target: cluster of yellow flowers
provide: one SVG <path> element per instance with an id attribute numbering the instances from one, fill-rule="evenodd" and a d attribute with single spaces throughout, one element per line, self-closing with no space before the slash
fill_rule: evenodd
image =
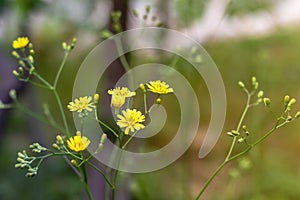
<path id="1" fill-rule="evenodd" d="M 142 112 L 135 109 L 125 109 L 127 110 L 122 110 L 121 114 L 117 114 L 117 124 L 119 127 L 124 129 L 124 134 L 127 135 L 131 132 L 135 132 L 146 127 L 142 124 L 145 120 L 145 115 L 142 114 Z M 75 99 L 66 106 L 70 111 L 79 113 L 86 112 L 91 112 L 97 106 L 95 105 L 99 99 L 99 94 L 94 94 L 94 101 L 92 101 L 93 98 L 90 96 L 86 96 L 80 97 Z M 108 90 L 108 94 L 112 96 L 111 99 L 111 104 L 114 108 L 119 110 L 124 104 L 126 99 L 132 97 L 136 95 L 136 92 L 132 92 L 126 87 L 116 87 L 116 88 Z M 67 141 L 68 147 L 72 150 L 77 152 L 82 151 L 86 149 L 90 143 L 88 138 L 79 134 L 75 135 L 77 136 L 72 137 Z M 172 93 L 173 89 L 166 83 L 162 81 L 159 80 L 155 81 L 151 81 L 145 85 L 148 87 L 148 91 L 158 94 L 158 95 Z M 141 84 L 141 89 L 145 92 L 147 91 L 144 84 Z"/>

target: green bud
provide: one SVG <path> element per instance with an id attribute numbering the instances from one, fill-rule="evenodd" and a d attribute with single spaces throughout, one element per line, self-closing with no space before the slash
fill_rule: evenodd
<path id="1" fill-rule="evenodd" d="M 60 148 L 57 144 L 53 143 L 55 144 L 52 144 L 52 147 L 55 149 L 60 150 Z"/>
<path id="2" fill-rule="evenodd" d="M 61 135 L 57 135 L 56 138 L 57 144 L 64 144 L 63 137 L 62 139 Z"/>
<path id="3" fill-rule="evenodd" d="M 243 125 L 242 127 L 243 131 L 247 131 L 247 129 L 246 125 Z"/>
<path id="4" fill-rule="evenodd" d="M 25 158 L 25 155 L 23 153 L 19 152 L 17 153 L 19 154 L 17 154 L 19 158 Z"/>
<path id="5" fill-rule="evenodd" d="M 198 63 L 202 63 L 203 61 L 202 57 L 199 53 L 195 58 L 195 62 Z"/>
<path id="6" fill-rule="evenodd" d="M 75 47 L 77 40 L 76 38 L 73 38 L 71 43 L 70 48 L 71 50 Z"/>
<path id="7" fill-rule="evenodd" d="M 291 106 L 295 104 L 296 100 L 297 99 L 293 98 L 289 101 L 288 106 Z"/>
<path id="8" fill-rule="evenodd" d="M 103 148 L 103 143 L 99 143 L 98 148 L 96 152 L 96 153 L 100 152 Z"/>
<path id="9" fill-rule="evenodd" d="M 15 70 L 13 70 L 12 73 L 15 77 L 19 78 L 20 76 L 20 74 Z"/>
<path id="10" fill-rule="evenodd" d="M 257 80 L 255 76 L 253 76 L 251 80 L 252 80 L 252 85 L 255 86 L 257 82 Z"/>
<path id="11" fill-rule="evenodd" d="M 28 47 L 31 51 L 33 48 L 33 44 L 31 43 L 29 43 Z"/>
<path id="12" fill-rule="evenodd" d="M 15 51 L 12 51 L 12 56 L 13 56 L 18 59 L 20 59 L 20 55 Z"/>
<path id="13" fill-rule="evenodd" d="M 19 62 L 18 62 L 20 66 L 25 67 L 25 64 L 23 60 L 19 60 Z"/>
<path id="14" fill-rule="evenodd" d="M 151 8 L 150 5 L 147 5 L 145 8 L 146 12 L 149 13 Z"/>
<path id="15" fill-rule="evenodd" d="M 77 164 L 76 160 L 72 159 L 71 162 L 72 165 L 77 166 Z"/>
<path id="16" fill-rule="evenodd" d="M 32 75 L 35 70 L 35 67 L 31 67 L 29 71 L 29 74 Z"/>
<path id="17" fill-rule="evenodd" d="M 157 104 L 161 104 L 162 100 L 161 98 L 157 98 L 155 102 Z"/>
<path id="18" fill-rule="evenodd" d="M 5 108 L 5 104 L 0 100 L 0 109 L 1 109 Z"/>
<path id="19" fill-rule="evenodd" d="M 34 59 L 32 55 L 29 55 L 28 58 L 29 62 L 33 64 L 34 64 Z"/>
<path id="20" fill-rule="evenodd" d="M 102 39 L 106 39 L 111 37 L 113 34 L 108 30 L 104 30 L 100 32 L 102 33 L 100 35 Z"/>
<path id="21" fill-rule="evenodd" d="M 107 137 L 107 134 L 103 133 L 100 140 L 100 144 L 102 144 L 106 141 Z"/>
<path id="22" fill-rule="evenodd" d="M 243 138 L 239 138 L 238 141 L 238 143 L 240 143 L 244 142 L 245 139 Z"/>
<path id="23" fill-rule="evenodd" d="M 139 86 L 143 93 L 147 92 L 146 91 L 145 85 L 144 84 L 140 84 Z"/>
<path id="24" fill-rule="evenodd" d="M 262 98 L 264 93 L 261 89 L 257 94 L 258 99 L 259 98 Z"/>
<path id="25" fill-rule="evenodd" d="M 65 50 L 69 49 L 68 48 L 68 46 L 66 42 L 63 42 L 62 44 L 62 48 Z"/>
<path id="26" fill-rule="evenodd" d="M 300 116 L 300 111 L 299 111 L 295 114 L 295 118 L 299 118 Z"/>
<path id="27" fill-rule="evenodd" d="M 18 162 L 24 164 L 22 163 L 26 163 L 27 162 L 23 159 L 19 157 L 17 159 Z"/>
<path id="28" fill-rule="evenodd" d="M 9 96 L 14 100 L 17 98 L 16 91 L 17 90 L 11 89 L 9 92 Z"/>
<path id="29" fill-rule="evenodd" d="M 147 20 L 148 16 L 146 13 L 144 16 L 143 14 L 143 20 Z"/>
<path id="30" fill-rule="evenodd" d="M 293 120 L 292 119 L 292 117 L 291 116 L 287 116 L 286 120 L 289 121 Z"/>
<path id="31" fill-rule="evenodd" d="M 133 9 L 132 11 L 134 16 L 137 17 L 138 17 L 139 13 L 137 9 Z"/>
<path id="32" fill-rule="evenodd" d="M 265 105 L 265 106 L 270 107 L 270 99 L 268 98 L 264 98 L 263 101 Z"/>
<path id="33" fill-rule="evenodd" d="M 30 50 L 29 51 L 30 55 L 33 56 L 35 55 L 35 51 L 32 49 Z"/>
<path id="34" fill-rule="evenodd" d="M 76 136 L 81 136 L 81 132 L 80 131 L 76 131 Z"/>
<path id="35" fill-rule="evenodd" d="M 97 92 L 95 95 L 94 93 L 94 102 L 97 103 L 98 103 L 100 96 Z"/>
<path id="36" fill-rule="evenodd" d="M 287 105 L 288 104 L 290 100 L 290 96 L 289 95 L 285 95 L 284 98 L 284 104 Z"/>
<path id="37" fill-rule="evenodd" d="M 157 23 L 156 24 L 157 27 L 162 27 L 163 25 L 163 23 L 161 22 L 159 22 Z"/>
<path id="38" fill-rule="evenodd" d="M 231 130 L 233 131 L 227 132 L 227 136 L 228 135 L 233 137 L 238 136 L 241 134 L 237 131 L 235 130 Z"/>
<path id="39" fill-rule="evenodd" d="M 16 168 L 21 168 L 21 165 L 23 164 L 18 163 L 13 166 Z"/>
<path id="40" fill-rule="evenodd" d="M 245 88 L 245 86 L 243 82 L 241 81 L 239 81 L 238 84 L 241 88 Z"/>
<path id="41" fill-rule="evenodd" d="M 24 69 L 21 67 L 18 68 L 20 75 L 23 75 L 24 73 Z"/>
<path id="42" fill-rule="evenodd" d="M 231 132 L 227 132 L 227 136 L 228 135 L 232 137 L 235 137 L 235 135 Z"/>

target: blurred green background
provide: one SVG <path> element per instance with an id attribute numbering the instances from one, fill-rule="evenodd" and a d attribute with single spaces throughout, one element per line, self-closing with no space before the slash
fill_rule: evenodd
<path id="1" fill-rule="evenodd" d="M 211 33 L 211 36 L 201 42 L 220 70 L 226 88 L 227 100 L 227 113 L 224 131 L 212 152 L 205 158 L 200 160 L 197 155 L 210 118 L 210 109 L 204 101 L 201 105 L 201 120 L 199 133 L 193 144 L 181 158 L 171 165 L 161 170 L 145 174 L 123 174 L 125 189 L 119 191 L 125 193 L 121 199 L 141 199 L 146 200 L 159 199 L 192 199 L 200 191 L 201 187 L 212 172 L 226 156 L 231 140 L 225 133 L 229 130 L 234 129 L 240 116 L 247 97 L 236 84 L 241 80 L 250 85 L 251 76 L 256 76 L 266 96 L 270 97 L 272 106 L 275 112 L 282 112 L 283 96 L 288 94 L 300 100 L 299 82 L 300 72 L 300 60 L 298 49 L 300 45 L 300 21 L 289 26 L 274 26 L 273 30 L 251 35 L 237 35 L 233 37 L 219 37 L 221 29 Z M 58 88 L 65 106 L 71 100 L 73 81 L 81 63 L 90 50 L 101 41 L 101 31 L 110 27 L 110 12 L 114 9 L 126 9 L 122 19 L 127 22 L 127 28 L 140 27 L 150 22 L 133 16 L 131 9 L 137 8 L 143 17 L 145 4 L 151 5 L 151 15 L 156 15 L 165 27 L 181 30 L 185 30 L 200 22 L 210 1 L 196 0 L 152 1 L 99 1 L 91 0 L 87 1 L 29 0 L 0 1 L 0 51 L 1 55 L 0 66 L 0 85 L 2 98 L 9 86 L 14 87 L 16 83 L 10 72 L 18 66 L 10 54 L 12 40 L 19 36 L 27 35 L 34 45 L 36 52 L 36 64 L 39 72 L 52 81 L 63 54 L 61 43 L 77 36 L 78 43 L 71 54 L 62 75 Z M 298 155 L 300 145 L 299 126 L 300 122 L 295 122 L 277 131 L 246 156 L 252 167 L 245 169 L 240 166 L 243 160 L 234 161 L 223 170 L 212 183 L 202 199 L 255 200 L 285 200 L 300 199 L 300 162 Z M 50 146 L 57 132 L 53 129 L 41 124 L 17 110 L 12 110 L 4 114 L 5 122 L 0 129 L 0 199 L 8 200 L 21 199 L 84 199 L 83 186 L 62 158 L 48 159 L 40 168 L 38 177 L 27 178 L 24 171 L 14 168 L 17 152 L 29 146 L 33 141 Z M 274 0 L 229 0 L 222 20 L 235 18 L 240 19 L 246 16 L 255 16 L 260 12 L 269 12 L 278 2 Z M 252 110 L 247 117 L 247 125 L 253 132 L 252 140 L 272 127 L 273 118 L 262 105 Z M 50 104 L 55 100 L 46 92 L 42 92 L 31 86 L 22 86 L 20 100 L 32 109 L 42 113 L 42 102 Z M 185 66 L 181 66 L 180 72 L 189 77 L 199 99 L 209 99 L 209 95 L 201 77 L 195 77 L 192 70 Z M 103 186 L 94 185 L 94 194 L 103 191 Z M 72 123 L 71 114 L 67 112 L 70 125 Z M 296 105 L 295 110 L 300 110 L 300 106 Z"/>

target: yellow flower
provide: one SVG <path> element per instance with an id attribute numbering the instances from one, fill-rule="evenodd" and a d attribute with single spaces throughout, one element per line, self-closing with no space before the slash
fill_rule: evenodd
<path id="1" fill-rule="evenodd" d="M 82 112 L 84 110 L 88 111 L 92 111 L 93 106 L 94 108 L 93 102 L 90 101 L 92 101 L 92 97 L 90 96 L 86 96 L 82 97 L 79 97 L 79 99 L 75 99 L 73 102 L 69 102 L 69 104 L 67 106 L 68 109 L 73 112 L 73 111 Z"/>
<path id="2" fill-rule="evenodd" d="M 152 93 L 163 94 L 172 93 L 173 91 L 173 89 L 169 87 L 169 85 L 165 82 L 158 80 L 156 81 L 150 81 L 150 82 L 146 84 L 149 89 L 149 91 L 154 92 Z"/>
<path id="3" fill-rule="evenodd" d="M 121 87 L 123 88 L 118 87 L 117 88 L 108 90 L 108 94 L 112 95 L 111 101 L 111 105 L 118 109 L 125 103 L 125 98 L 131 97 L 136 95 L 136 93 L 135 92 L 131 92 L 127 87 Z"/>
<path id="4" fill-rule="evenodd" d="M 121 128 L 125 128 L 125 135 L 128 135 L 130 130 L 130 132 L 134 132 L 135 130 L 139 130 L 144 128 L 145 126 L 142 124 L 141 123 L 145 121 L 145 117 L 141 112 L 136 110 L 137 109 L 126 109 L 126 111 L 122 110 L 122 115 L 118 115 L 116 116 L 120 119 L 117 120 L 117 125 Z"/>
<path id="5" fill-rule="evenodd" d="M 70 149 L 76 152 L 78 152 L 82 151 L 86 149 L 90 143 L 90 141 L 87 137 L 78 135 L 77 135 L 73 137 L 71 137 L 67 140 L 67 144 L 69 148 Z"/>
<path id="6" fill-rule="evenodd" d="M 13 41 L 12 46 L 14 49 L 19 49 L 23 48 L 29 43 L 29 39 L 26 37 L 18 37 L 17 39 Z"/>

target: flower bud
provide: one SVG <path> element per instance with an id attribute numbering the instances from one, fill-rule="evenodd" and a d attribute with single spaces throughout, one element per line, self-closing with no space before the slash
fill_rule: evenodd
<path id="1" fill-rule="evenodd" d="M 263 101 L 265 105 L 265 106 L 270 107 L 270 99 L 268 98 L 264 98 Z"/>
<path id="2" fill-rule="evenodd" d="M 77 41 L 77 39 L 75 38 L 73 38 L 70 46 L 70 49 L 73 49 L 74 48 Z"/>
<path id="3" fill-rule="evenodd" d="M 107 137 L 107 134 L 103 133 L 100 140 L 100 144 L 102 144 L 106 141 Z"/>
<path id="4" fill-rule="evenodd" d="M 53 146 L 52 147 L 55 149 L 60 150 L 60 147 L 55 143 L 51 145 Z"/>
<path id="5" fill-rule="evenodd" d="M 150 7 L 151 9 L 150 5 L 147 5 L 145 9 L 148 14 L 150 11 Z"/>
<path id="6" fill-rule="evenodd" d="M 238 84 L 241 88 L 245 88 L 245 86 L 243 82 L 241 81 L 239 81 Z"/>
<path id="7" fill-rule="evenodd" d="M 288 104 L 290 100 L 290 96 L 289 95 L 285 95 L 284 98 L 284 104 L 287 105 Z"/>
<path id="8" fill-rule="evenodd" d="M 252 84 L 254 87 L 257 82 L 257 80 L 255 76 L 253 76 L 251 80 L 252 82 Z"/>
<path id="9" fill-rule="evenodd" d="M 12 51 L 12 56 L 13 56 L 18 59 L 20 59 L 20 55 L 15 51 Z"/>
<path id="10" fill-rule="evenodd" d="M 94 93 L 94 102 L 97 103 L 98 103 L 100 96 L 100 95 L 96 93 L 95 95 Z"/>
<path id="11" fill-rule="evenodd" d="M 20 66 L 25 67 L 25 64 L 23 60 L 19 60 L 19 65 L 22 65 Z"/>
<path id="12" fill-rule="evenodd" d="M 295 114 L 295 118 L 299 118 L 300 116 L 300 111 L 299 111 Z"/>
<path id="13" fill-rule="evenodd" d="M 17 154 L 19 158 L 25 158 L 25 156 L 22 152 L 18 152 L 18 154 Z"/>
<path id="14" fill-rule="evenodd" d="M 258 99 L 259 98 L 262 98 L 264 93 L 261 89 L 257 94 Z"/>
<path id="15" fill-rule="evenodd" d="M 35 55 L 35 51 L 32 49 L 30 50 L 29 51 L 30 55 L 33 56 Z"/>
<path id="16" fill-rule="evenodd" d="M 238 141 L 238 143 L 242 143 L 245 139 L 243 138 L 239 138 Z"/>
<path id="17" fill-rule="evenodd" d="M 65 50 L 67 50 L 68 46 L 66 42 L 63 42 L 62 44 L 62 48 Z"/>
<path id="18" fill-rule="evenodd" d="M 16 94 L 16 90 L 12 89 L 9 91 L 9 95 L 12 99 L 16 99 L 17 98 Z"/>
<path id="19" fill-rule="evenodd" d="M 139 86 L 143 93 L 144 92 L 145 94 L 146 90 L 146 89 L 144 84 L 140 84 Z"/>
<path id="20" fill-rule="evenodd" d="M 77 166 L 77 164 L 76 160 L 72 159 L 71 162 L 72 165 Z"/>
<path id="21" fill-rule="evenodd" d="M 133 9 L 132 11 L 134 16 L 137 17 L 138 17 L 139 13 L 137 9 Z"/>
<path id="22" fill-rule="evenodd" d="M 81 136 L 81 132 L 79 131 L 77 131 L 76 134 L 76 136 Z"/>
<path id="23" fill-rule="evenodd" d="M 162 100 L 161 98 L 157 98 L 155 102 L 157 103 L 155 104 L 161 104 Z"/>
<path id="24" fill-rule="evenodd" d="M 29 62 L 33 64 L 34 64 L 34 59 L 32 55 L 29 55 L 28 58 Z"/>
<path id="25" fill-rule="evenodd" d="M 24 74 L 24 69 L 21 67 L 19 67 L 18 70 L 19 70 L 19 74 L 22 75 Z"/>
<path id="26" fill-rule="evenodd" d="M 13 70 L 12 73 L 15 77 L 19 78 L 20 76 L 20 74 L 15 70 Z"/>
<path id="27" fill-rule="evenodd" d="M 56 138 L 58 144 L 63 144 L 64 142 L 62 137 L 60 136 L 62 135 L 57 135 Z"/>

